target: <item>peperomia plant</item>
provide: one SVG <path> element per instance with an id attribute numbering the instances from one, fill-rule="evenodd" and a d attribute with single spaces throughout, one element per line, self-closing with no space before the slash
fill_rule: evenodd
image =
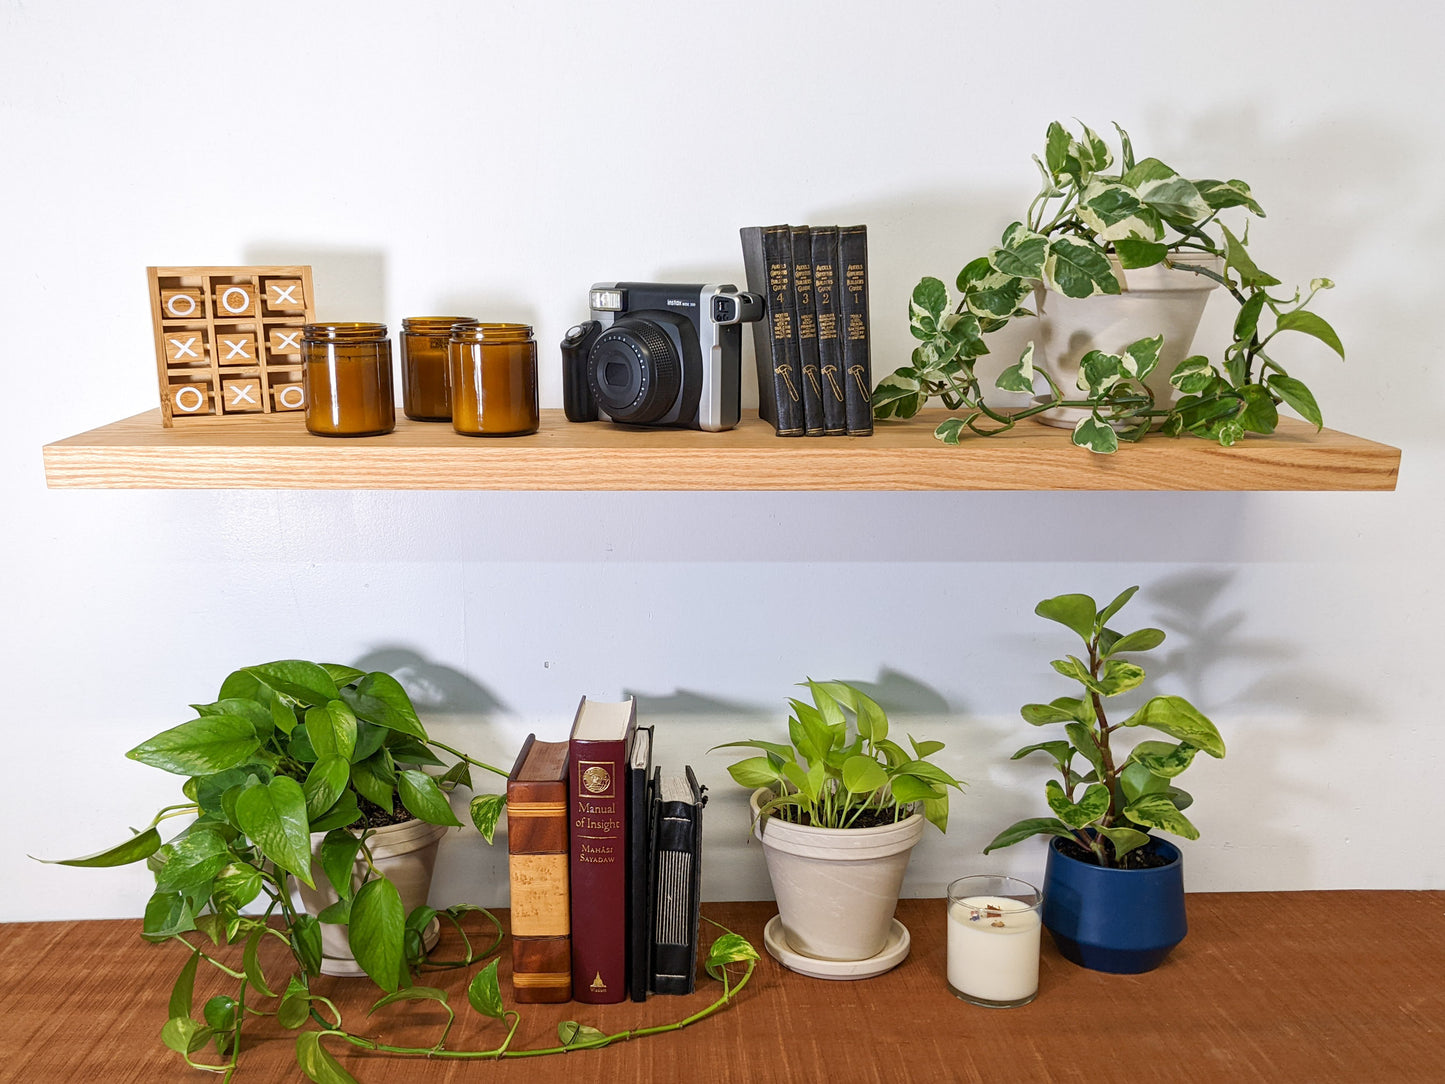
<path id="1" fill-rule="evenodd" d="M 1277 336 L 1291 331 L 1318 338 L 1343 359 L 1344 350 L 1335 329 L 1309 308 L 1318 292 L 1334 285 L 1326 278 L 1313 279 L 1308 292 L 1274 293 L 1281 281 L 1259 268 L 1248 250 L 1248 227 L 1226 225 L 1221 213 L 1265 214 L 1243 180 L 1188 180 L 1156 158 L 1136 159 L 1129 136 L 1118 126 L 1120 154 L 1086 125 L 1077 139 L 1056 121 L 1048 127 L 1044 158 L 1034 157 L 1042 182 L 1023 219 L 1009 224 L 996 247 L 965 265 L 956 280 L 961 299 L 954 305 L 942 280 L 924 277 L 910 301 L 910 331 L 919 342 L 909 363 L 881 380 L 872 398 L 877 419 L 913 417 L 932 396 L 963 416 L 946 419 L 935 432 L 946 443 L 957 444 L 965 431 L 986 436 L 1008 429 L 1018 420 L 1062 406 L 1089 409 L 1076 428 L 1073 442 L 1097 452 L 1113 452 L 1120 439 L 1138 441 L 1157 423 L 1169 435 L 1188 433 L 1231 445 L 1247 432 L 1271 433 L 1283 402 L 1319 429 L 1323 419 L 1312 392 L 1282 366 L 1275 345 Z M 1033 363 L 1033 343 L 995 381 L 998 389 L 1032 394 L 1039 376 L 1049 389 L 1033 406 L 1011 413 L 988 405 L 975 370 L 976 359 L 989 352 L 984 337 L 1015 318 L 1035 315 L 1025 304 L 1039 287 L 1077 299 L 1122 292 L 1113 262 L 1126 271 L 1163 264 L 1219 281 L 1239 305 L 1231 338 L 1218 364 L 1202 354 L 1183 359 L 1169 377 L 1181 395 L 1173 404 L 1156 402 L 1144 379 L 1158 360 L 1158 339 L 1140 340 L 1118 354 L 1095 350 L 1080 359 L 1078 389 L 1065 389 Z M 1218 257 L 1220 272 L 1194 259 L 1175 261 L 1180 254 Z"/>
<path id="2" fill-rule="evenodd" d="M 759 807 L 760 816 L 775 815 L 787 821 L 827 828 L 867 827 L 904 818 L 920 803 L 927 819 L 942 831 L 946 831 L 949 805 L 948 787 L 961 789 L 962 784 L 927 758 L 943 748 L 943 742 L 909 740 L 911 753 L 890 738 L 888 717 L 878 703 L 854 686 L 840 681 L 806 681 L 813 703 L 790 698 L 789 745 L 756 739 L 724 743 L 714 749 L 745 747 L 761 750 L 763 755 L 742 760 L 728 767 L 733 780 L 750 790 L 770 787 L 774 796 Z"/>
<path id="3" fill-rule="evenodd" d="M 1165 632 L 1151 627 L 1121 634 L 1107 625 L 1139 589 L 1131 586 L 1101 610 L 1088 594 L 1067 594 L 1039 602 L 1035 612 L 1076 632 L 1085 646 L 1084 658 L 1073 655 L 1051 662 L 1054 670 L 1081 685 L 1081 694 L 1023 706 L 1021 716 L 1034 727 L 1062 723 L 1066 737 L 1025 746 L 1012 756 L 1016 760 L 1040 751 L 1053 759 L 1062 779 L 1046 782 L 1046 800 L 1054 816 L 1021 820 L 998 834 L 983 853 L 1041 834 L 1061 837 L 1082 846 L 1100 866 L 1128 867 L 1130 856 L 1149 841 L 1148 831 L 1157 829 L 1195 840 L 1199 832 L 1183 813 L 1193 799 L 1173 783 L 1200 751 L 1222 759 L 1226 746 L 1213 723 L 1181 696 L 1154 696 L 1118 723 L 1108 721 L 1106 701 L 1140 687 L 1146 678 L 1144 668 L 1123 656 L 1149 651 L 1164 641 Z M 1125 753 L 1114 739 L 1121 727 L 1157 730 L 1172 741 L 1142 740 Z"/>
<path id="4" fill-rule="evenodd" d="M 592 1047 L 687 1026 L 727 1005 L 750 975 L 757 951 L 743 938 L 725 932 L 708 954 L 709 971 L 725 983 L 714 1005 L 675 1024 L 614 1033 L 568 1021 L 559 1027 L 559 1045 L 544 1049 L 512 1049 L 519 1014 L 503 1007 L 496 959 L 475 975 L 466 992 L 475 1011 L 510 1025 L 499 1045 L 486 1051 L 449 1050 L 444 1044 L 454 1016 L 446 990 L 413 982 L 417 972 L 472 965 L 499 950 L 502 928 L 489 911 L 463 904 L 439 912 L 423 904 L 406 915 L 397 887 L 376 867 L 368 844 L 374 828 L 410 818 L 460 828 L 447 796 L 457 785 L 471 789 L 474 766 L 504 778 L 506 770 L 483 763 L 428 735 L 403 687 L 391 675 L 344 666 L 290 660 L 243 668 L 225 678 L 215 702 L 193 705 L 198 717 L 141 742 L 128 757 L 183 777 L 184 802 L 163 808 L 146 828 L 108 851 L 58 864 L 102 868 L 147 860 L 157 886 L 146 907 L 141 935 L 152 941 L 176 941 L 188 950 L 169 1002 L 162 1040 L 191 1066 L 233 1077 L 248 1016 L 274 1016 L 284 1028 L 297 1029 L 296 1058 L 303 1071 L 318 1084 L 347 1084 L 354 1080 L 322 1043 L 330 1037 L 371 1051 L 436 1058 L 515 1058 Z M 321 923 L 344 925 L 355 960 L 383 991 L 372 1011 L 406 1000 L 441 1003 L 448 1020 L 436 1044 L 422 1048 L 396 1046 L 346 1031 L 335 1003 L 310 990 L 322 962 Z M 428 957 L 422 933 L 440 917 L 449 920 L 462 942 L 462 960 L 438 961 Z M 235 993 L 211 997 L 197 1014 L 193 1001 L 198 964 L 203 962 L 236 981 Z M 318 916 L 300 912 L 293 897 L 295 880 L 313 886 L 324 877 L 340 898 Z M 489 843 L 505 803 L 503 794 L 480 794 L 470 801 L 471 820 Z M 282 942 L 297 966 L 282 980 L 262 969 L 262 945 Z M 475 950 L 461 920 L 474 912 L 486 917 L 494 927 L 487 946 Z M 159 827 L 179 816 L 193 819 L 164 843 Z M 746 965 L 742 980 L 733 986 L 723 969 L 734 962 Z M 311 834 L 324 833 L 314 866 Z M 221 962 L 221 949 L 240 955 L 234 966 Z M 425 769 L 446 766 L 442 754 L 456 759 L 438 776 Z M 211 1045 L 222 1060 L 202 1060 Z"/>

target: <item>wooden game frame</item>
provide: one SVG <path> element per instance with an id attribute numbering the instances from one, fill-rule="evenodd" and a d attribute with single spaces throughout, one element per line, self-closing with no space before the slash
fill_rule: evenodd
<path id="1" fill-rule="evenodd" d="M 233 416 L 295 412 L 304 409 L 301 343 L 301 328 L 314 320 L 314 294 L 310 266 L 284 265 L 280 266 L 147 267 L 163 425 L 167 427 L 217 422 Z"/>

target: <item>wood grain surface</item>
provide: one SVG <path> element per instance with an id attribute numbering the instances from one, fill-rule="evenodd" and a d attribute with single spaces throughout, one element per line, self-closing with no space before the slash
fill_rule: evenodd
<path id="1" fill-rule="evenodd" d="M 932 433 L 943 412 L 929 410 L 912 421 L 880 423 L 872 437 L 779 438 L 753 414 L 733 431 L 714 433 L 672 429 L 630 429 L 607 423 L 569 424 L 559 410 L 545 410 L 539 432 L 522 438 L 460 437 L 449 425 L 398 419 L 396 432 L 375 438 L 329 438 L 309 435 L 299 414 L 240 416 L 174 429 L 164 428 L 156 410 L 44 446 L 46 481 L 53 488 L 198 488 L 596 490 L 1394 490 L 1401 452 L 1392 447 L 1284 418 L 1273 437 L 1248 439 L 1229 449 L 1199 439 L 1156 436 L 1106 457 L 1072 446 L 1068 432 L 1027 421 L 999 437 L 969 439 L 957 447 L 944 446 Z"/>
<path id="2" fill-rule="evenodd" d="M 385 1056 L 331 1046 L 362 1082 L 543 1081 L 549 1080 L 870 1084 L 925 1082 L 1278 1081 L 1445 1081 L 1445 892 L 1351 892 L 1191 894 L 1189 936 L 1159 970 L 1134 977 L 1087 972 L 1061 959 L 1045 938 L 1039 998 L 1021 1009 L 985 1010 L 955 1000 L 945 988 L 945 908 L 942 900 L 902 900 L 897 915 L 912 932 L 912 954 L 895 971 L 871 980 L 829 983 L 788 972 L 766 955 L 735 1004 L 685 1030 L 551 1058 L 479 1063 Z M 136 921 L 0 925 L 0 1081 L 160 1082 L 209 1080 L 162 1046 L 159 1035 L 184 950 L 141 942 Z M 709 1005 L 720 986 L 704 977 L 695 995 L 608 1006 L 524 1006 L 515 1048 L 551 1045 L 558 1021 L 574 1018 L 609 1032 L 675 1020 Z M 417 1001 L 366 1015 L 377 992 L 359 980 L 319 979 L 313 989 L 335 999 L 352 1031 L 396 1044 L 430 1044 L 440 1032 L 442 1012 Z M 304 1081 L 293 1060 L 294 1037 L 269 1018 L 256 1018 L 237 1080 Z M 449 990 L 460 1016 L 447 1047 L 479 1050 L 495 1045 L 503 1031 L 464 1006 L 469 972 L 442 972 L 426 980 Z M 776 909 L 772 903 L 704 904 L 704 914 L 744 934 L 761 950 L 761 927 Z M 273 979 L 287 973 L 280 956 L 266 960 Z M 198 980 L 197 1004 L 220 988 Z"/>

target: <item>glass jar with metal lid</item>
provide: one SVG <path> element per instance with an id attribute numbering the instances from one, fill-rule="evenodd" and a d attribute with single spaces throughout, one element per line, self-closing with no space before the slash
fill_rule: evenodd
<path id="1" fill-rule="evenodd" d="M 365 436 L 389 433 L 394 429 L 395 419 L 391 348 L 385 324 L 368 322 L 312 323 L 304 326 L 302 337 L 307 430 L 313 434 L 329 436 Z"/>
<path id="2" fill-rule="evenodd" d="M 514 323 L 467 322 L 453 324 L 448 348 L 453 428 L 460 434 L 484 436 L 514 436 L 535 433 L 539 426 L 536 344 L 529 325 Z"/>

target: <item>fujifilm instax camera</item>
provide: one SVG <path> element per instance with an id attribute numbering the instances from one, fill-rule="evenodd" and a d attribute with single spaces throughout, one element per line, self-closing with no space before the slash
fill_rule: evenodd
<path id="1" fill-rule="evenodd" d="M 629 425 L 723 431 L 737 426 L 740 415 L 741 324 L 763 318 L 764 300 L 759 294 L 739 292 L 734 285 L 699 285 L 623 282 L 594 284 L 590 292 L 591 320 L 570 329 L 562 343 L 564 411 L 570 421 L 593 421 L 600 416 Z"/>

